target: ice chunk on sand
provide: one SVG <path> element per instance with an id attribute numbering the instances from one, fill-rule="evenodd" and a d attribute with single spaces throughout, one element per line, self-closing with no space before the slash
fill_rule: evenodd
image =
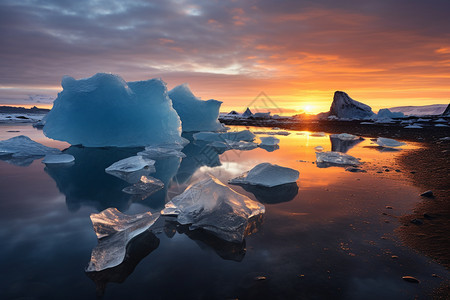
<path id="1" fill-rule="evenodd" d="M 117 177 L 126 181 L 130 183 L 138 183 L 142 176 L 145 176 L 155 171 L 155 166 L 154 168 L 155 161 L 138 155 L 139 156 L 134 156 L 123 159 L 114 163 L 110 166 L 105 169 L 105 172 L 109 174 Z"/>
<path id="2" fill-rule="evenodd" d="M 259 185 L 268 187 L 272 187 L 288 183 L 296 182 L 299 177 L 299 172 L 296 170 L 268 163 L 259 164 L 249 171 L 236 178 L 230 180 L 229 183 L 232 184 L 242 184 Z"/>
<path id="3" fill-rule="evenodd" d="M 90 147 L 99 147 L 108 146 L 127 147 L 153 145 L 168 143 L 176 143 L 181 141 L 181 122 L 167 94 L 166 84 L 161 79 L 154 79 L 136 82 L 126 82 L 117 75 L 100 73 L 89 78 L 77 80 L 68 76 L 63 77 L 62 82 L 63 91 L 59 93 L 51 111 L 47 115 L 43 133 L 50 138 L 58 140 L 66 141 L 73 145 L 80 144 Z"/>
<path id="4" fill-rule="evenodd" d="M 352 156 L 339 152 L 316 152 L 316 161 L 319 165 L 319 163 L 334 165 L 359 165 L 361 162 L 356 158 Z"/>
<path id="5" fill-rule="evenodd" d="M 207 141 L 209 142 L 218 141 L 224 142 L 225 140 L 232 141 L 245 141 L 250 142 L 254 140 L 255 139 L 255 135 L 251 132 L 248 130 L 242 130 L 244 131 L 229 132 L 223 133 L 207 132 L 203 132 L 195 133 L 193 136 L 194 140 Z"/>
<path id="6" fill-rule="evenodd" d="M 175 197 L 167 203 L 162 213 L 164 215 L 176 215 L 179 223 L 184 225 L 191 224 L 190 229 L 202 228 L 225 240 L 232 242 L 242 242 L 245 237 L 249 232 L 249 219 L 265 213 L 265 209 L 264 205 L 236 192 L 215 178 L 211 177 L 189 186 L 183 193 Z"/>
<path id="7" fill-rule="evenodd" d="M 127 245 L 130 240 L 142 233 L 155 223 L 160 214 L 152 214 L 149 212 L 141 214 L 131 215 L 127 215 L 122 213 L 115 208 L 109 208 L 97 214 L 91 214 L 90 218 L 93 224 L 94 230 L 99 240 L 97 246 L 93 249 L 88 267 L 86 269 L 87 272 L 99 271 L 119 265 L 125 258 Z"/>
<path id="8" fill-rule="evenodd" d="M 146 198 L 155 192 L 164 188 L 164 183 L 160 180 L 156 178 L 149 176 L 142 176 L 139 182 L 138 182 L 131 186 L 125 187 L 122 191 L 128 194 L 137 195 L 144 195 Z"/>
<path id="9" fill-rule="evenodd" d="M 330 135 L 330 138 L 337 138 L 344 141 L 348 141 L 357 140 L 358 138 L 357 136 L 350 134 L 344 133 L 340 133 L 342 134 L 334 134 Z"/>
<path id="10" fill-rule="evenodd" d="M 412 125 L 405 126 L 404 128 L 413 129 L 419 129 L 423 128 L 422 126 L 414 124 L 410 124 Z"/>
<path id="11" fill-rule="evenodd" d="M 277 144 L 281 141 L 279 139 L 271 136 L 267 137 L 260 137 L 261 142 L 260 145 L 261 146 L 272 146 L 279 145 Z"/>
<path id="12" fill-rule="evenodd" d="M 42 163 L 49 164 L 70 164 L 74 162 L 75 160 L 74 156 L 73 156 L 69 154 L 49 154 L 45 156 L 45 157 L 42 161 Z"/>
<path id="13" fill-rule="evenodd" d="M 258 147 L 258 144 L 252 142 L 238 141 L 234 141 L 226 140 L 222 142 L 220 141 L 215 141 L 207 145 L 209 145 L 209 146 L 219 150 L 223 150 L 224 151 L 232 149 L 239 150 L 250 150 L 254 149 Z"/>
<path id="14" fill-rule="evenodd" d="M 406 145 L 406 143 L 397 141 L 393 139 L 380 137 L 376 140 L 376 144 L 377 144 L 382 147 L 398 147 L 404 145 Z"/>
<path id="15" fill-rule="evenodd" d="M 182 129 L 184 132 L 195 131 L 214 131 L 223 130 L 224 126 L 218 121 L 220 107 L 223 102 L 211 99 L 212 100 L 203 101 L 193 95 L 187 84 L 183 84 L 174 88 L 168 93 L 169 97 L 172 101 L 173 107 L 177 112 L 180 117 L 182 124 Z"/>
<path id="16" fill-rule="evenodd" d="M 32 140 L 27 136 L 21 135 L 5 140 L 0 141 L 0 156 L 5 155 L 10 155 L 15 158 L 25 158 L 34 156 L 39 157 L 44 156 L 48 154 L 61 154 L 60 150 L 53 148 L 48 147 L 36 142 Z"/>

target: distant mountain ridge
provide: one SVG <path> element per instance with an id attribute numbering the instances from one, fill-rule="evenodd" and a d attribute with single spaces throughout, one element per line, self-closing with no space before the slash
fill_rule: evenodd
<path id="1" fill-rule="evenodd" d="M 388 108 L 392 112 L 401 112 L 407 115 L 421 116 L 428 115 L 441 115 L 446 109 L 448 105 L 446 104 L 432 104 L 434 105 L 414 106 L 403 106 Z"/>
<path id="2" fill-rule="evenodd" d="M 51 110 L 49 109 L 39 108 L 35 106 L 31 108 L 28 109 L 23 107 L 2 106 L 0 106 L 0 107 L 0 113 L 22 113 L 41 114 L 45 114 L 49 112 Z"/>

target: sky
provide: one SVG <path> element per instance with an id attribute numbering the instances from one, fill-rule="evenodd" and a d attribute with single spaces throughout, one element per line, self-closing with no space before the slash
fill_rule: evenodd
<path id="1" fill-rule="evenodd" d="M 448 104 L 450 100 L 450 0 L 310 0 L 189 1 L 181 0 L 143 1 L 138 0 L 48 0 L 0 0 L 0 104 L 6 105 L 50 107 L 61 88 L 61 76 L 68 75 L 77 79 L 89 77 L 99 72 L 116 73 L 128 81 L 162 78 L 170 89 L 179 84 L 188 83 L 194 94 L 202 99 L 216 99 L 222 101 L 222 111 L 236 110 L 242 112 L 248 106 L 263 104 L 289 114 L 304 112 L 315 113 L 328 110 L 335 90 L 345 91 L 354 99 L 370 105 L 376 112 L 379 108 L 408 105 Z M 268 101 L 261 102 L 261 94 Z"/>

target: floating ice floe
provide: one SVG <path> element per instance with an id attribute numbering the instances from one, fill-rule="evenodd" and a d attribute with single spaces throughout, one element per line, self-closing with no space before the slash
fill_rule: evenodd
<path id="1" fill-rule="evenodd" d="M 32 140 L 28 136 L 21 135 L 5 140 L 0 141 L 0 156 L 6 155 L 10 155 L 15 158 L 39 157 L 44 156 L 48 154 L 59 154 L 62 152 L 55 148 L 51 148 L 43 145 Z"/>
<path id="2" fill-rule="evenodd" d="M 154 168 L 155 161 L 138 155 L 123 159 L 112 164 L 112 165 L 105 169 L 105 172 L 109 174 L 117 177 L 126 181 L 130 183 L 136 183 L 140 181 L 141 177 L 149 174 L 155 172 L 155 166 Z"/>
<path id="3" fill-rule="evenodd" d="M 330 138 L 337 138 L 344 141 L 350 141 L 359 139 L 360 138 L 354 135 L 345 133 L 340 133 L 342 134 L 334 134 L 330 135 Z"/>
<path id="4" fill-rule="evenodd" d="M 187 156 L 184 153 L 177 149 L 165 147 L 161 147 L 147 146 L 144 151 L 138 152 L 137 155 L 153 159 L 161 159 L 176 156 L 174 157 L 178 157 L 183 158 Z"/>
<path id="5" fill-rule="evenodd" d="M 231 141 L 245 141 L 250 142 L 254 140 L 255 139 L 255 135 L 251 132 L 248 130 L 242 130 L 244 131 L 230 132 L 223 133 L 209 132 L 203 132 L 195 133 L 193 136 L 194 140 L 197 140 L 211 142 L 217 141 L 221 142 L 225 142 L 226 140 Z"/>
<path id="6" fill-rule="evenodd" d="M 415 129 L 419 129 L 423 128 L 422 126 L 414 124 L 410 124 L 412 125 L 405 126 L 404 128 Z"/>
<path id="7" fill-rule="evenodd" d="M 376 140 L 376 144 L 377 144 L 382 147 L 390 147 L 388 148 L 395 147 L 399 147 L 405 145 L 406 145 L 406 143 L 397 141 L 393 139 L 380 137 Z"/>
<path id="8" fill-rule="evenodd" d="M 317 165 L 322 164 L 322 166 L 327 166 L 327 164 L 332 165 L 358 165 L 362 163 L 356 158 L 352 156 L 339 152 L 316 152 L 316 159 Z"/>
<path id="9" fill-rule="evenodd" d="M 277 144 L 281 141 L 279 139 L 271 136 L 267 137 L 260 137 L 261 143 L 260 142 L 259 146 L 272 146 L 279 145 Z"/>
<path id="10" fill-rule="evenodd" d="M 161 213 L 164 215 L 173 215 L 177 216 L 177 222 L 184 225 L 190 224 L 190 230 L 201 228 L 212 233 L 222 239 L 232 242 L 242 242 L 245 237 L 249 232 L 249 219 L 256 217 L 265 213 L 265 209 L 264 205 L 236 192 L 215 178 L 212 177 L 191 185 L 181 194 L 175 197 L 167 203 L 164 209 Z"/>
<path id="11" fill-rule="evenodd" d="M 224 141 L 215 141 L 207 145 L 209 146 L 219 150 L 223 150 L 224 151 L 232 149 L 237 150 L 250 150 L 254 149 L 258 147 L 258 144 L 254 143 L 255 142 L 237 141 L 226 140 Z"/>
<path id="12" fill-rule="evenodd" d="M 223 102 L 211 99 L 206 101 L 201 100 L 192 94 L 187 84 L 183 84 L 174 88 L 168 92 L 169 97 L 172 101 L 173 107 L 177 112 L 182 122 L 182 129 L 184 132 L 197 131 L 214 131 L 223 130 L 224 126 L 218 120 L 220 107 Z"/>
<path id="13" fill-rule="evenodd" d="M 115 208 L 109 208 L 97 214 L 91 214 L 90 218 L 93 224 L 93 227 L 99 241 L 97 246 L 93 249 L 88 267 L 86 268 L 86 272 L 100 271 L 105 269 L 114 267 L 122 263 L 125 258 L 127 245 L 132 239 L 145 231 L 154 224 L 160 214 L 152 214 L 149 212 L 141 214 L 131 215 L 127 215 L 122 213 Z"/>
<path id="14" fill-rule="evenodd" d="M 49 164 L 72 164 L 75 160 L 74 156 L 73 156 L 69 154 L 49 154 L 45 156 L 45 157 L 42 161 L 42 163 Z"/>
<path id="15" fill-rule="evenodd" d="M 299 177 L 299 173 L 297 170 L 268 163 L 259 164 L 249 171 L 236 178 L 229 180 L 229 184 L 242 184 L 259 185 L 267 187 L 272 187 L 297 181 Z"/>
<path id="16" fill-rule="evenodd" d="M 181 141 L 181 122 L 179 116 L 172 106 L 172 101 L 168 98 L 166 85 L 161 79 L 153 79 L 145 81 L 131 82 L 126 82 L 118 75 L 100 73 L 89 78 L 77 80 L 68 76 L 63 77 L 62 82 L 63 91 L 59 93 L 51 111 L 47 115 L 45 125 L 43 129 L 46 136 L 53 139 L 65 141 L 73 145 L 81 144 L 90 147 L 101 147 L 108 146 L 127 147 L 156 145 L 168 143 L 176 143 Z"/>
<path id="17" fill-rule="evenodd" d="M 314 132 L 312 133 L 308 136 L 317 137 L 324 137 L 327 135 L 323 132 Z"/>
<path id="18" fill-rule="evenodd" d="M 160 180 L 156 178 L 148 176 L 142 176 L 139 182 L 138 182 L 131 186 L 125 187 L 122 191 L 128 194 L 135 195 L 144 195 L 146 198 L 155 192 L 164 188 L 164 183 Z"/>
<path id="19" fill-rule="evenodd" d="M 373 122 L 362 122 L 359 124 L 364 125 L 372 125 L 375 123 Z"/>
<path id="20" fill-rule="evenodd" d="M 438 127 L 450 127 L 448 125 L 442 124 L 436 124 L 433 126 Z"/>
<path id="21" fill-rule="evenodd" d="M 314 149 L 317 151 L 322 151 L 325 149 L 321 146 L 316 146 Z"/>
<path id="22" fill-rule="evenodd" d="M 440 123 L 444 123 L 448 121 L 444 120 L 446 119 L 440 118 L 435 120 L 432 122 Z"/>

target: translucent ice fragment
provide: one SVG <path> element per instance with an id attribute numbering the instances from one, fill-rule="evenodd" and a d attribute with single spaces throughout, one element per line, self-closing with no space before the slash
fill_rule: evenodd
<path id="1" fill-rule="evenodd" d="M 296 170 L 268 163 L 261 163 L 249 171 L 236 178 L 230 180 L 229 183 L 232 184 L 242 184 L 259 185 L 268 187 L 272 187 L 288 183 L 296 182 L 299 177 L 299 172 Z"/>
<path id="2" fill-rule="evenodd" d="M 42 161 L 42 163 L 49 164 L 70 164 L 74 162 L 75 160 L 74 156 L 73 156 L 69 154 L 49 154 L 45 156 L 45 157 Z"/>
<path id="3" fill-rule="evenodd" d="M 148 176 L 142 176 L 140 181 L 131 186 L 126 187 L 122 191 L 128 194 L 137 195 L 142 195 L 149 196 L 155 192 L 163 188 L 164 188 L 164 183 L 158 179 Z"/>
<path id="4" fill-rule="evenodd" d="M 260 137 L 261 142 L 260 145 L 265 146 L 270 146 L 279 145 L 277 144 L 281 141 L 279 139 L 271 136 L 267 136 L 269 137 Z"/>
<path id="5" fill-rule="evenodd" d="M 86 268 L 86 272 L 99 271 L 119 265 L 125 258 L 127 245 L 132 239 L 145 231 L 156 222 L 160 214 L 152 214 L 149 212 L 141 214 L 131 215 L 127 215 L 122 213 L 115 208 L 109 208 L 97 214 L 91 214 L 90 218 L 93 224 L 94 230 L 99 240 L 97 246 L 93 249 L 88 267 Z"/>
<path id="6" fill-rule="evenodd" d="M 321 163 L 327 163 L 333 165 L 359 165 L 361 162 L 356 158 L 352 156 L 339 152 L 316 152 L 316 161 L 318 164 Z"/>
<path id="7" fill-rule="evenodd" d="M 233 242 L 242 242 L 246 235 L 249 234 L 249 219 L 265 213 L 264 205 L 236 192 L 224 184 L 214 177 L 211 177 L 191 185 L 181 194 L 175 197 L 167 203 L 162 213 L 164 215 L 176 215 L 178 223 L 186 225 L 190 223 L 190 229 L 194 229 L 201 228 L 214 234 L 222 239 Z"/>
<path id="8" fill-rule="evenodd" d="M 133 156 L 128 158 L 123 159 L 112 164 L 112 165 L 105 169 L 105 172 L 109 174 L 117 177 L 126 181 L 130 183 L 135 183 L 139 182 L 140 178 L 149 174 L 156 171 L 154 165 L 156 161 L 140 156 Z"/>
<path id="9" fill-rule="evenodd" d="M 346 141 L 357 140 L 358 138 L 357 136 L 350 134 L 344 133 L 340 133 L 342 134 L 334 134 L 330 135 L 330 137 L 335 138 L 337 138 L 341 140 Z"/>
<path id="10" fill-rule="evenodd" d="M 376 144 L 377 144 L 382 147 L 398 147 L 404 145 L 406 145 L 406 143 L 397 141 L 393 139 L 380 137 L 376 140 Z"/>

